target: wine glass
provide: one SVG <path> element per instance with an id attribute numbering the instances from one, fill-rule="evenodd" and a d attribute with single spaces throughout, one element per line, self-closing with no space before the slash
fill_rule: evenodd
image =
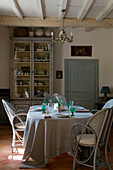
<path id="1" fill-rule="evenodd" d="M 46 105 L 42 105 L 42 112 L 45 113 L 47 112 L 45 112 L 46 108 Z"/>
<path id="2" fill-rule="evenodd" d="M 71 116 L 74 116 L 75 108 L 70 108 L 71 114 L 72 112 Z"/>
<path id="3" fill-rule="evenodd" d="M 72 103 L 68 102 L 66 104 L 68 108 L 69 111 L 69 108 L 71 104 Z"/>
<path id="4" fill-rule="evenodd" d="M 48 105 L 48 101 L 46 100 L 43 102 L 47 105 Z"/>

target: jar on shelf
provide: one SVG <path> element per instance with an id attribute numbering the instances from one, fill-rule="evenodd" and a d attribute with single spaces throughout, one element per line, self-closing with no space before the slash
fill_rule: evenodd
<path id="1" fill-rule="evenodd" d="M 48 51 L 48 47 L 46 45 L 45 47 L 45 51 Z"/>
<path id="2" fill-rule="evenodd" d="M 50 30 L 45 30 L 45 36 L 50 37 L 51 35 L 51 34 Z"/>
<path id="3" fill-rule="evenodd" d="M 25 89 L 24 88 L 25 93 L 25 97 L 28 98 L 29 98 L 29 94 L 27 90 Z"/>
<path id="4" fill-rule="evenodd" d="M 35 35 L 40 37 L 44 35 L 44 33 L 43 29 L 37 29 L 35 33 L 37 34 Z"/>
<path id="5" fill-rule="evenodd" d="M 29 37 L 34 37 L 34 31 L 29 31 Z"/>
<path id="6" fill-rule="evenodd" d="M 45 56 L 46 61 L 47 60 L 49 59 L 49 55 L 47 53 Z"/>
<path id="7" fill-rule="evenodd" d="M 50 44 L 48 44 L 48 51 L 50 51 Z"/>

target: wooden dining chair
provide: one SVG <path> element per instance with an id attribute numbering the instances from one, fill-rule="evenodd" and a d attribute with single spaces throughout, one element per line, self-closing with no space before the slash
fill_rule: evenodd
<path id="1" fill-rule="evenodd" d="M 7 101 L 3 99 L 2 100 L 3 105 L 8 117 L 12 127 L 13 135 L 12 144 L 11 146 L 12 150 L 12 154 L 14 150 L 14 147 L 19 146 L 23 144 L 23 133 L 21 132 L 24 132 L 25 126 L 25 122 L 24 118 L 25 120 L 27 115 L 26 111 L 20 110 L 17 111 L 13 106 L 12 104 Z"/>
<path id="2" fill-rule="evenodd" d="M 113 99 L 110 99 L 110 100 L 106 102 L 102 109 L 109 108 L 113 107 Z"/>
<path id="3" fill-rule="evenodd" d="M 71 133 L 71 154 L 74 158 L 73 165 L 73 170 L 75 170 L 75 167 L 76 163 L 78 164 L 87 166 L 93 168 L 93 170 L 96 170 L 97 167 L 101 168 L 102 167 L 107 165 L 110 170 L 111 170 L 110 164 L 109 164 L 107 152 L 108 147 L 108 141 L 111 128 L 113 120 L 113 108 L 108 108 L 110 109 L 105 109 L 101 110 L 93 115 L 90 119 L 86 125 L 78 123 L 77 123 L 72 126 Z M 102 148 L 102 147 L 104 148 L 104 152 L 105 158 L 104 163 L 102 160 L 101 164 L 97 165 L 97 161 L 98 149 Z M 77 128 L 81 129 L 80 133 L 78 134 L 76 134 Z M 86 153 L 87 151 L 87 155 L 84 156 L 86 157 L 81 157 Z M 85 148 L 85 152 L 84 154 L 84 150 Z"/>

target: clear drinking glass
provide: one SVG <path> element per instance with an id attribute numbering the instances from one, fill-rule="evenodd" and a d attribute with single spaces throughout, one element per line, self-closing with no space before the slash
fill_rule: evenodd
<path id="1" fill-rule="evenodd" d="M 74 101 L 71 101 L 71 106 L 75 105 L 74 104 Z"/>
<path id="2" fill-rule="evenodd" d="M 54 114 L 54 103 L 48 103 L 48 108 L 47 106 L 48 111 L 51 116 Z"/>

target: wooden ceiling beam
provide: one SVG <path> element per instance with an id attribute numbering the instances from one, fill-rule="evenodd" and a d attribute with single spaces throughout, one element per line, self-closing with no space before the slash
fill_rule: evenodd
<path id="1" fill-rule="evenodd" d="M 61 21 L 63 17 L 64 15 L 65 17 L 65 14 L 67 11 L 63 13 L 62 10 L 65 9 L 66 11 L 67 5 L 68 0 L 62 0 L 61 11 L 60 9 L 59 20 Z"/>
<path id="2" fill-rule="evenodd" d="M 113 11 L 113 0 L 109 0 L 105 7 L 104 7 L 102 11 L 100 11 L 100 12 L 96 18 L 97 21 L 102 21 L 102 19 L 104 19 L 111 11 L 112 9 Z"/>
<path id="3" fill-rule="evenodd" d="M 77 17 L 78 22 L 79 21 L 83 20 L 83 19 L 87 13 L 93 2 L 93 0 L 86 0 L 80 12 Z"/>
<path id="4" fill-rule="evenodd" d="M 18 16 L 19 19 L 23 19 L 24 15 L 21 9 L 18 4 L 17 0 L 9 0 L 9 1 L 14 12 L 16 16 Z"/>
<path id="5" fill-rule="evenodd" d="M 44 15 L 42 3 L 42 0 L 35 0 L 36 4 L 36 7 L 39 12 L 40 16 L 39 16 L 41 20 L 44 20 Z"/>
<path id="6" fill-rule="evenodd" d="M 62 22 L 59 21 L 59 18 L 45 18 L 44 20 L 40 20 L 40 18 L 26 17 L 25 16 L 23 20 L 21 20 L 17 17 L 14 17 L 2 16 L 0 20 L 0 25 L 3 26 L 14 26 L 35 27 L 60 27 L 62 26 Z M 75 18 L 69 18 L 71 19 L 66 18 L 65 21 L 65 27 L 85 27 L 102 28 L 113 28 L 113 19 L 104 19 L 100 22 L 99 22 L 94 19 L 85 19 L 82 21 L 77 21 L 77 19 Z"/>

